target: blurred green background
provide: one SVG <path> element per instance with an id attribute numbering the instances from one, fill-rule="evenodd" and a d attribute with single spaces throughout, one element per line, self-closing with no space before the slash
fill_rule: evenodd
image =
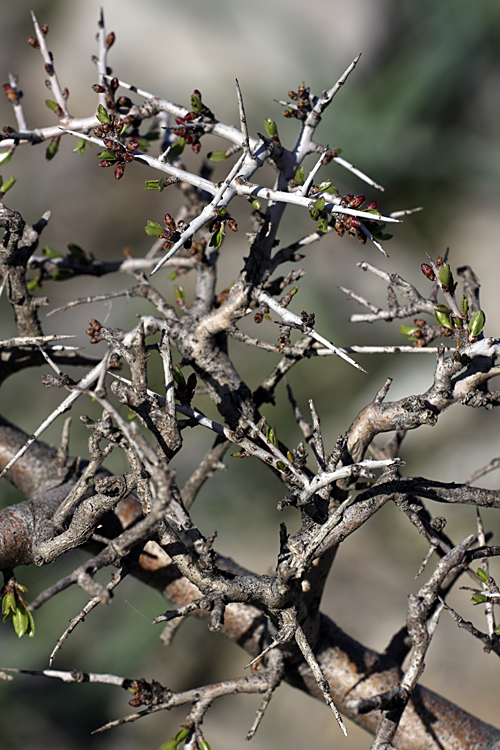
<path id="1" fill-rule="evenodd" d="M 342 284 L 383 306 L 385 286 L 356 267 L 363 258 L 428 290 L 419 269 L 427 252 L 435 258 L 449 247 L 451 267 L 470 263 L 481 279 L 487 336 L 498 336 L 497 246 L 499 233 L 500 5 L 489 1 L 332 0 L 302 1 L 173 0 L 6 3 L 0 27 L 0 71 L 18 73 L 29 126 L 53 125 L 40 55 L 25 43 L 32 31 L 29 8 L 50 28 L 48 42 L 61 83 L 70 89 L 70 112 L 85 117 L 96 107 L 91 86 L 98 79 L 91 58 L 99 10 L 102 4 L 107 27 L 118 35 L 109 60 L 117 77 L 184 105 L 196 87 L 220 120 L 238 124 L 234 79 L 239 78 L 251 132 L 262 131 L 265 118 L 276 118 L 283 142 L 291 147 L 296 134 L 295 123 L 284 120 L 276 102 L 304 80 L 316 94 L 331 86 L 360 51 L 362 59 L 322 120 L 317 140 L 343 149 L 343 156 L 386 187 L 381 195 L 333 164 L 322 171 L 343 193 L 364 193 L 386 212 L 421 205 L 425 210 L 404 220 L 387 246 L 388 260 L 373 247 L 330 235 L 308 251 L 297 306 L 316 312 L 317 328 L 339 345 L 402 343 L 398 324 L 354 327 L 347 319 L 361 309 L 337 288 Z M 42 242 L 63 251 L 70 241 L 102 259 L 122 258 L 125 247 L 142 256 L 151 246 L 143 228 L 148 218 L 158 221 L 177 206 L 176 193 L 146 194 L 142 181 L 155 175 L 134 164 L 119 184 L 109 171 L 96 169 L 95 150 L 81 157 L 71 152 L 76 143 L 64 138 L 54 162 L 45 162 L 45 147 L 22 147 L 1 173 L 5 179 L 15 174 L 19 181 L 4 201 L 32 223 L 48 208 L 53 215 Z M 171 648 L 164 650 L 150 621 L 165 608 L 159 596 L 129 579 L 119 589 L 110 608 L 96 611 L 77 629 L 56 659 L 55 668 L 119 673 L 124 676 L 154 678 L 175 689 L 240 675 L 246 656 L 195 621 L 184 624 Z M 111 689 L 19 677 L 11 684 L 0 683 L 2 746 L 13 750 L 155 748 L 175 733 L 184 713 L 156 715 L 103 736 L 89 736 L 98 725 L 128 712 L 127 697 Z M 427 547 L 393 508 L 387 508 L 342 547 L 328 586 L 324 610 L 352 635 L 381 650 L 406 617 L 406 596 L 420 585 L 413 578 Z M 194 516 L 206 534 L 218 530 L 217 549 L 264 573 L 275 564 L 280 520 L 294 527 L 296 518 L 275 512 L 282 488 L 256 462 L 227 459 L 228 471 L 218 475 L 200 497 Z M 431 382 L 434 357 L 402 355 L 398 358 L 357 356 L 369 377 L 332 358 L 299 364 L 289 378 L 304 414 L 311 394 L 321 416 L 327 449 L 390 375 L 394 380 L 389 399 L 425 391 Z M 408 436 L 402 453 L 408 473 L 458 482 L 499 453 L 497 416 L 458 407 L 443 415 L 436 429 L 422 429 Z M 498 677 L 494 660 L 444 616 L 429 655 L 423 682 L 494 724 L 497 718 Z M 342 740 L 327 708 L 285 686 L 278 691 L 251 747 L 325 747 Z M 0 666 L 43 668 L 56 639 L 87 599 L 75 589 L 50 602 L 36 617 L 37 638 L 19 641 L 6 625 L 0 631 Z M 61 393 L 42 389 L 42 371 L 28 372 L 7 382 L 0 394 L 1 412 L 30 433 L 61 398 Z M 240 697 L 221 700 L 206 720 L 206 735 L 214 750 L 242 747 L 259 698 Z M 136 314 L 152 312 L 148 306 L 127 298 L 48 318 L 45 331 L 76 333 L 83 346 L 89 316 L 111 326 L 133 326 Z M 44 285 L 53 307 L 78 296 L 125 288 L 128 280 L 109 277 L 98 280 L 79 278 L 68 283 Z M 42 569 L 17 571 L 20 581 L 29 585 L 31 598 L 85 559 L 77 551 L 68 559 Z M 233 344 L 234 359 L 252 387 L 257 387 L 277 358 Z M 245 252 L 245 207 L 239 217 L 240 232 L 223 245 L 220 290 L 232 282 Z M 176 465 L 181 485 L 211 442 L 211 435 L 192 430 Z M 280 386 L 278 407 L 265 409 L 280 438 L 293 447 L 301 439 Z M 476 528 L 472 508 L 451 508 L 448 530 L 458 540 Z M 311 230 L 308 218 L 293 210 L 279 237 L 284 244 Z M 452 602 L 481 628 L 481 613 L 471 611 L 467 594 L 457 591 Z M 370 738 L 349 724 L 350 737 L 342 745 L 350 750 L 369 747 Z M 0 337 L 15 333 L 5 298 L 0 301 Z M 71 451 L 85 456 L 87 435 L 76 426 Z M 15 124 L 9 103 L 1 98 L 0 125 Z M 169 300 L 174 296 L 166 273 L 157 284 Z M 79 403 L 77 414 L 98 415 L 95 405 Z M 15 497 L 2 479 L 2 505 L 8 505 Z M 59 421 L 45 437 L 56 445 L 62 426 Z M 498 520 L 485 513 L 486 528 L 498 532 Z M 203 141 L 202 156 L 217 144 Z M 126 465 L 117 458 L 112 467 L 122 472 Z M 495 488 L 494 473 L 481 483 Z M 196 404 L 210 412 L 206 398 Z"/>

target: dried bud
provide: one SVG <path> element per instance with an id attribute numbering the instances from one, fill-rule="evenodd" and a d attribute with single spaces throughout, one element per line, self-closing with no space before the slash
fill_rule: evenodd
<path id="1" fill-rule="evenodd" d="M 106 42 L 106 49 L 109 50 L 114 43 L 116 38 L 115 34 L 114 32 L 110 32 L 106 37 L 105 44 Z"/>
<path id="2" fill-rule="evenodd" d="M 47 24 L 43 24 L 40 28 L 43 35 L 46 36 L 49 30 L 49 28 Z"/>
<path id="3" fill-rule="evenodd" d="M 39 49 L 40 46 L 38 40 L 35 38 L 37 37 L 29 36 L 27 41 L 30 46 L 35 49 Z"/>

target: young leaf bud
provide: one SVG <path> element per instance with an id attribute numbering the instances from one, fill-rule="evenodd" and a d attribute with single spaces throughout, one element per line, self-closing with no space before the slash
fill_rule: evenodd
<path id="1" fill-rule="evenodd" d="M 455 287 L 452 273 L 450 267 L 448 263 L 443 263 L 439 269 L 438 275 L 438 279 L 443 288 L 452 293 L 453 293 Z"/>
<path id="2" fill-rule="evenodd" d="M 275 121 L 269 118 L 267 118 L 264 123 L 266 132 L 269 138 L 274 139 L 272 138 L 277 138 L 278 134 L 277 126 L 276 125 Z"/>
<path id="3" fill-rule="evenodd" d="M 434 313 L 435 318 L 439 325 L 450 330 L 453 330 L 453 325 L 451 321 L 450 316 L 445 313 L 441 311 L 436 309 Z"/>
<path id="4" fill-rule="evenodd" d="M 469 322 L 469 328 L 470 334 L 474 337 L 479 336 L 483 329 L 485 324 L 485 313 L 481 310 L 479 310 L 474 313 Z"/>

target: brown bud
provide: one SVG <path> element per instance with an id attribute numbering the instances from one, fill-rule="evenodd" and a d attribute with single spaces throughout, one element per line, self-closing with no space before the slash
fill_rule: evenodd
<path id="1" fill-rule="evenodd" d="M 106 37 L 105 44 L 106 42 L 106 49 L 109 50 L 114 43 L 116 37 L 114 32 L 110 32 Z"/>
<path id="2" fill-rule="evenodd" d="M 43 24 L 40 28 L 43 35 L 46 36 L 49 30 L 49 28 L 47 24 Z"/>
<path id="3" fill-rule="evenodd" d="M 30 46 L 35 49 L 39 49 L 39 43 L 36 37 L 30 36 L 29 36 L 27 41 Z"/>

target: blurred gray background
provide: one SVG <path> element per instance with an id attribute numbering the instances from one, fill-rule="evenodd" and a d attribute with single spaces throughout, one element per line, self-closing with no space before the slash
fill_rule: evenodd
<path id="1" fill-rule="evenodd" d="M 500 5 L 486 0 L 464 3 L 457 0 L 350 0 L 243 2 L 225 0 L 40 2 L 4 4 L 0 29 L 0 69 L 5 82 L 10 71 L 19 75 L 28 124 L 36 128 L 56 122 L 43 100 L 50 98 L 40 55 L 25 43 L 32 31 L 29 8 L 50 28 L 48 41 L 62 85 L 69 87 L 71 114 L 86 117 L 97 105 L 91 86 L 98 79 L 92 62 L 99 9 L 103 7 L 107 28 L 118 36 L 108 61 L 119 78 L 184 105 L 196 87 L 220 120 L 238 124 L 234 79 L 239 78 L 251 132 L 262 131 L 265 118 L 275 118 L 285 145 L 292 146 L 297 130 L 275 102 L 304 81 L 316 94 L 331 86 L 360 51 L 362 60 L 323 118 L 317 140 L 343 149 L 343 156 L 386 187 L 381 195 L 334 164 L 322 171 L 344 193 L 364 193 L 386 212 L 421 205 L 425 210 L 404 220 L 387 246 L 388 260 L 373 247 L 330 235 L 307 252 L 297 306 L 315 311 L 318 329 L 339 345 L 403 343 L 398 324 L 354 327 L 347 318 L 361 309 L 337 288 L 346 285 L 382 306 L 385 286 L 355 267 L 363 258 L 428 290 L 419 268 L 429 252 L 434 258 L 449 248 L 452 268 L 470 263 L 481 279 L 487 336 L 498 336 L 497 246 L 499 233 Z M 62 251 L 72 241 L 101 259 L 121 258 L 126 247 L 135 255 L 145 255 L 151 243 L 142 230 L 148 218 L 157 221 L 179 204 L 175 192 L 145 193 L 142 181 L 157 176 L 134 164 L 118 184 L 109 170 L 98 170 L 94 148 L 81 157 L 71 152 L 76 144 L 66 137 L 54 162 L 45 162 L 45 146 L 20 148 L 11 163 L 0 168 L 4 180 L 15 174 L 19 181 L 4 201 L 32 223 L 48 208 L 53 215 L 42 242 Z M 158 595 L 126 580 L 109 609 L 94 612 L 64 646 L 54 666 L 157 679 L 175 689 L 241 674 L 246 656 L 195 621 L 184 624 L 172 648 L 164 650 L 150 621 L 165 607 Z M 155 748 L 175 734 L 184 713 L 157 715 L 102 736 L 89 736 L 99 724 L 128 712 L 126 695 L 96 686 L 66 686 L 33 678 L 21 678 L 1 686 L 0 735 L 6 748 L 126 749 Z M 394 508 L 387 508 L 342 547 L 328 587 L 324 610 L 353 636 L 381 650 L 406 617 L 406 596 L 419 587 L 414 578 L 427 547 Z M 227 459 L 228 471 L 217 476 L 200 498 L 194 516 L 206 533 L 218 532 L 218 550 L 263 573 L 273 566 L 278 546 L 278 524 L 284 519 L 293 530 L 296 518 L 275 512 L 282 488 L 253 462 Z M 395 358 L 358 356 L 369 377 L 332 358 L 300 364 L 289 377 L 304 414 L 311 394 L 321 417 L 328 450 L 389 375 L 395 379 L 389 399 L 425 391 L 432 379 L 434 357 L 405 355 Z M 498 416 L 458 407 L 443 415 L 434 430 L 422 428 L 407 438 L 402 454 L 407 473 L 462 482 L 474 469 L 498 455 Z M 497 721 L 498 668 L 493 658 L 444 615 L 427 660 L 423 682 L 493 724 Z M 278 691 L 251 747 L 257 750 L 275 746 L 369 748 L 369 737 L 349 724 L 349 738 L 344 740 L 326 707 L 285 686 Z M 82 591 L 68 591 L 36 614 L 37 638 L 19 641 L 7 625 L 0 630 L 0 666 L 44 667 L 54 641 L 86 601 Z M 40 380 L 45 369 L 8 380 L 0 395 L 2 412 L 30 433 L 63 396 L 43 389 Z M 222 700 L 205 722 L 206 737 L 215 750 L 242 747 L 259 698 L 238 697 Z M 152 312 L 146 305 L 124 299 L 48 318 L 45 331 L 76 333 L 83 346 L 89 316 L 111 326 L 133 325 L 137 313 Z M 79 279 L 45 285 L 40 293 L 49 296 L 52 308 L 78 296 L 125 288 L 126 278 Z M 40 570 L 18 570 L 31 598 L 85 558 L 77 551 L 70 559 Z M 239 214 L 240 231 L 223 246 L 220 290 L 232 281 L 245 251 L 246 207 Z M 252 387 L 257 387 L 277 359 L 234 344 L 234 358 Z M 181 485 L 211 442 L 211 436 L 196 431 L 184 437 L 188 446 L 176 464 Z M 281 404 L 266 411 L 280 438 L 293 447 L 301 439 L 280 387 Z M 450 508 L 448 531 L 458 541 L 476 528 L 473 508 Z M 307 217 L 293 211 L 280 236 L 284 244 L 313 229 Z M 471 609 L 468 593 L 456 591 L 451 603 L 482 628 L 481 612 Z M 0 337 L 14 335 L 12 316 L 4 299 L 0 300 Z M 85 456 L 87 435 L 76 426 L 71 452 Z M 0 125 L 15 125 L 9 103 L 1 97 Z M 169 300 L 174 296 L 166 273 L 157 284 Z M 98 415 L 95 405 L 81 403 L 74 414 Z M 3 480 L 1 501 L 4 506 L 16 499 Z M 492 513 L 485 513 L 486 528 L 498 533 L 498 522 Z M 45 437 L 57 445 L 62 420 Z M 203 140 L 202 154 L 223 146 Z M 111 467 L 122 472 L 126 465 L 117 458 Z M 494 473 L 481 482 L 496 488 Z M 211 414 L 206 398 L 196 403 Z"/>

